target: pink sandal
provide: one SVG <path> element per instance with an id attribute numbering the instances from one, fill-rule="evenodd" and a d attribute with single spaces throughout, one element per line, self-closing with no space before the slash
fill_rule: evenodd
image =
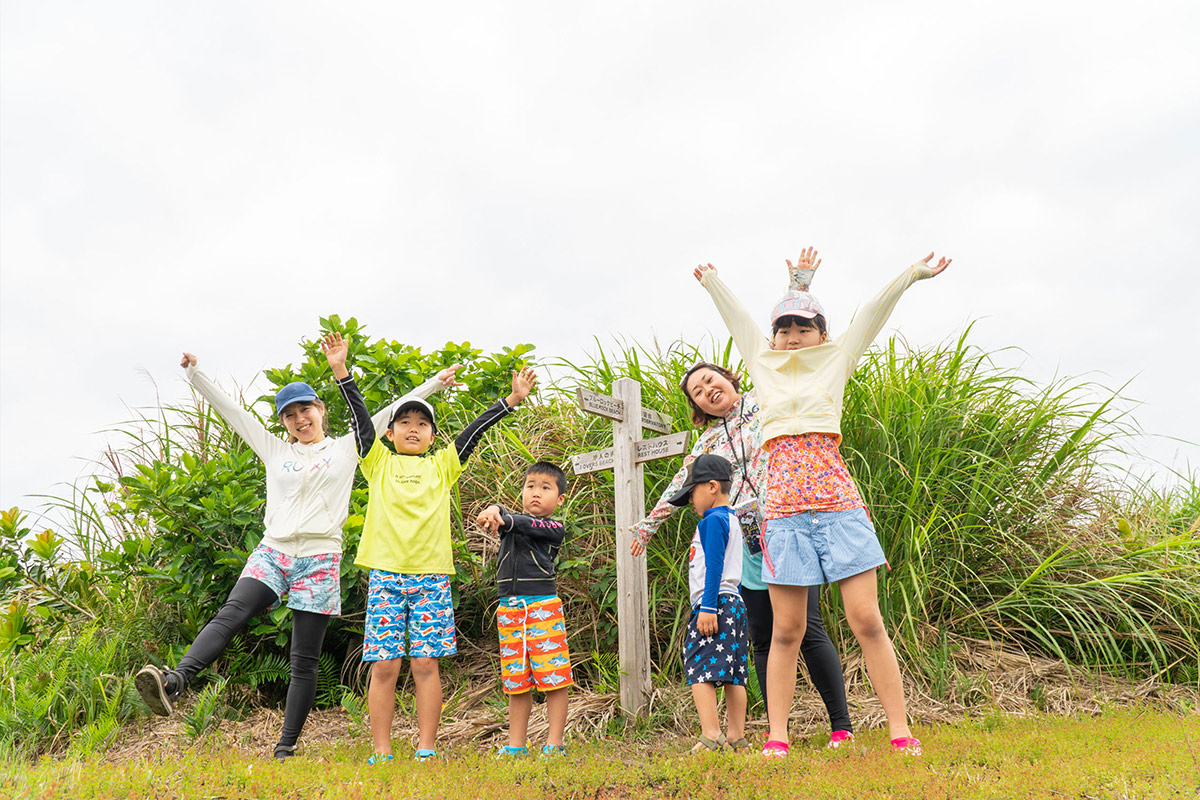
<path id="1" fill-rule="evenodd" d="M 844 730 L 834 730 L 831 734 L 830 738 L 826 746 L 827 749 L 838 749 L 843 743 L 847 743 L 853 741 L 853 736 L 852 732 Z"/>
<path id="2" fill-rule="evenodd" d="M 914 737 L 901 737 L 891 740 L 891 744 L 894 752 L 907 755 L 918 756 L 922 755 L 922 749 L 920 740 Z"/>
<path id="3" fill-rule="evenodd" d="M 762 749 L 762 756 L 769 757 L 782 758 L 788 756 L 789 747 L 789 743 L 778 740 L 768 740 L 764 745 Z"/>

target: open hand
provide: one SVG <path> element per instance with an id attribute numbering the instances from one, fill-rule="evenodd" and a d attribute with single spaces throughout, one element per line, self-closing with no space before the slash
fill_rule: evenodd
<path id="1" fill-rule="evenodd" d="M 444 389 L 459 387 L 466 385 L 457 380 L 456 373 L 464 365 L 456 364 L 439 373 L 437 377 L 441 382 Z"/>
<path id="2" fill-rule="evenodd" d="M 936 277 L 938 275 L 948 267 L 953 260 L 941 257 L 936 266 L 931 267 L 932 271 L 932 277 Z M 934 253 L 932 251 L 923 261 L 928 264 L 934 257 Z"/>
<path id="3" fill-rule="evenodd" d="M 713 275 L 717 275 L 717 269 L 710 263 L 706 264 L 702 264 L 697 266 L 694 271 L 694 276 L 697 281 L 702 282 L 705 273 L 711 272 Z"/>
<path id="4" fill-rule="evenodd" d="M 506 401 L 510 408 L 514 408 L 525 400 L 537 384 L 537 375 L 531 367 L 525 367 L 519 370 L 514 370 L 512 381 L 512 391 Z"/>
<path id="5" fill-rule="evenodd" d="M 349 342 L 343 338 L 340 333 L 329 333 L 320 342 L 320 346 L 332 371 L 335 379 L 342 380 L 350 376 L 345 364 L 349 348 Z"/>
<path id="6" fill-rule="evenodd" d="M 794 269 L 816 270 L 820 265 L 821 261 L 817 256 L 817 252 L 814 247 L 809 246 L 806 250 L 802 250 L 794 265 L 790 260 L 786 260 L 789 270 Z"/>
<path id="7" fill-rule="evenodd" d="M 476 518 L 476 524 L 485 531 L 489 533 L 496 533 L 503 522 L 500 512 L 499 506 L 493 504 L 486 507 Z"/>
<path id="8" fill-rule="evenodd" d="M 807 291 L 810 286 L 816 270 L 820 265 L 821 261 L 817 256 L 817 251 L 811 246 L 802 251 L 794 264 L 791 260 L 786 260 L 789 272 L 789 289 Z"/>
<path id="9" fill-rule="evenodd" d="M 717 615 L 710 612 L 701 611 L 698 616 L 697 623 L 697 628 L 700 633 L 705 636 L 712 636 L 716 634 L 718 629 L 718 624 Z"/>
<path id="10" fill-rule="evenodd" d="M 180 368 L 186 368 L 190 366 L 197 366 L 197 357 L 193 354 L 184 351 L 180 364 Z"/>
<path id="11" fill-rule="evenodd" d="M 320 347 L 330 367 L 336 371 L 340 367 L 344 367 L 348 356 L 349 346 L 348 340 L 344 339 L 340 333 L 329 333 L 320 342 Z"/>

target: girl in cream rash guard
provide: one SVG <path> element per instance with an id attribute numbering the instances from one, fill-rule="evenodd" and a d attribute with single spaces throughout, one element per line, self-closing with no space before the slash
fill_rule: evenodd
<path id="1" fill-rule="evenodd" d="M 899 667 L 877 603 L 876 568 L 886 563 L 878 539 L 838 450 L 844 388 L 858 361 L 887 320 L 903 292 L 916 281 L 938 275 L 950 262 L 944 258 L 932 269 L 928 263 L 933 254 L 907 268 L 858 311 L 842 336 L 830 341 L 824 330 L 823 309 L 807 291 L 807 280 L 797 286 L 795 275 L 802 272 L 811 280 L 816 253 L 810 248 L 793 269 L 793 287 L 772 313 L 773 338 L 768 342 L 750 315 L 719 278 L 712 264 L 698 266 L 694 274 L 710 295 L 730 331 L 756 388 L 761 407 L 762 439 L 769 459 L 763 542 L 765 554 L 763 576 L 769 587 L 774 613 L 774 629 L 767 673 L 767 698 L 770 733 L 763 755 L 784 756 L 788 748 L 787 722 L 795 691 L 797 654 L 804 634 L 808 586 L 838 581 L 849 625 L 863 652 L 869 677 L 887 716 L 893 749 L 919 755 L 920 745 L 909 729 Z"/>
<path id="2" fill-rule="evenodd" d="M 706 425 L 682 465 L 648 516 L 631 528 L 635 538 L 632 553 L 640 555 L 660 525 L 681 508 L 668 502 L 684 485 L 689 466 L 698 456 L 711 453 L 722 456 L 732 465 L 733 487 L 730 492 L 730 504 L 748 538 L 757 543 L 761 526 L 760 508 L 767 486 L 767 459 L 761 448 L 760 407 L 754 390 L 742 392 L 737 377 L 718 365 L 700 361 L 685 374 L 680 386 L 692 409 L 694 424 Z M 852 737 L 852 725 L 848 709 L 841 663 L 836 648 L 825 631 L 820 608 L 820 585 L 809 588 L 806 625 L 801 650 L 813 685 L 817 688 L 830 718 L 831 732 L 828 748 L 836 748 Z M 761 579 L 763 555 L 756 545 L 752 551 L 743 540 L 742 569 L 740 592 L 746 607 L 756 676 L 764 698 L 767 684 L 766 674 L 771 642 L 773 615 L 766 583 Z M 722 399 L 721 407 L 714 407 L 710 394 L 715 387 Z"/>
<path id="3" fill-rule="evenodd" d="M 349 347 L 339 334 L 331 334 L 321 344 L 352 416 L 352 434 L 337 438 L 323 435 L 325 407 L 306 383 L 290 383 L 276 396 L 277 411 L 293 441 L 282 441 L 198 368 L 195 357 L 185 353 L 183 363 L 188 381 L 264 463 L 266 478 L 265 531 L 225 604 L 197 637 L 176 669 L 164 671 L 150 665 L 138 672 L 134 683 L 153 712 L 170 716 L 174 703 L 196 674 L 213 662 L 252 617 L 278 604 L 285 593 L 294 617 L 290 647 L 292 667 L 281 737 L 273 752 L 277 759 L 291 756 L 315 695 L 317 665 L 329 616 L 340 614 L 341 599 L 339 578 L 343 528 L 347 519 L 352 485 L 359 459 L 386 427 L 395 406 L 417 397 L 426 397 L 455 382 L 454 367 L 431 379 L 371 417 L 356 384 L 344 366 Z"/>

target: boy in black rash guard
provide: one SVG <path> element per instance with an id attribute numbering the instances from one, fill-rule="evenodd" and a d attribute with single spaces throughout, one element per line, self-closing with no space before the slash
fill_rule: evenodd
<path id="1" fill-rule="evenodd" d="M 525 755 L 527 729 L 532 706 L 532 690 L 535 685 L 545 692 L 549 728 L 543 758 L 566 754 L 563 740 L 568 708 L 568 687 L 573 684 L 561 600 L 557 597 L 555 559 L 566 532 L 562 522 L 549 518 L 565 498 L 566 476 L 560 468 L 547 462 L 536 462 L 527 469 L 522 492 L 523 514 L 515 514 L 494 503 L 477 516 L 477 525 L 500 536 L 497 576 L 499 603 L 497 612 L 503 692 L 509 697 L 509 744 L 501 749 L 501 755 Z"/>

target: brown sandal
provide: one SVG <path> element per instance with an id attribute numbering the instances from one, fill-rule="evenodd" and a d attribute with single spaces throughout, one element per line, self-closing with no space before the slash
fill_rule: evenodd
<path id="1" fill-rule="evenodd" d="M 729 745 L 724 734 L 720 734 L 715 741 L 701 734 L 698 736 L 698 740 L 691 750 L 691 753 L 698 754 L 708 752 L 719 752 L 727 749 Z"/>

